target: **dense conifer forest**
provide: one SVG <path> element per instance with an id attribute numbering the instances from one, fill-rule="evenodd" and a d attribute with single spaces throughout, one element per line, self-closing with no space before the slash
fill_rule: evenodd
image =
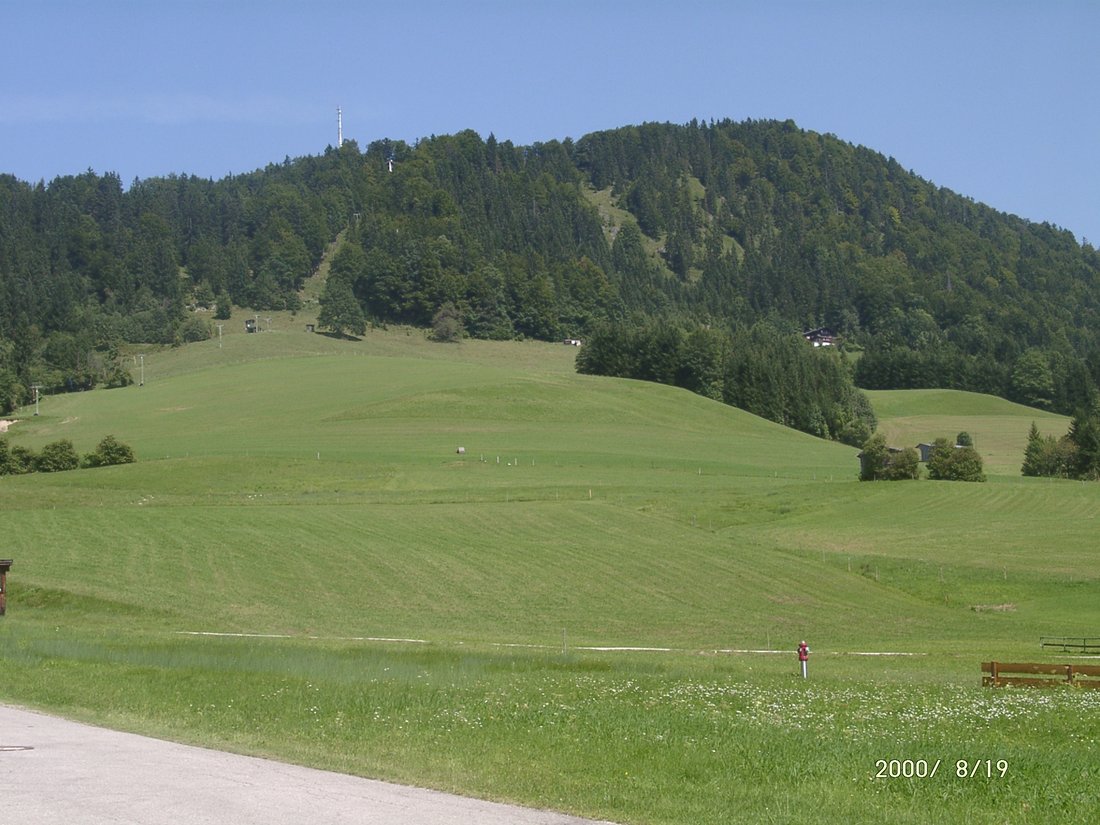
<path id="1" fill-rule="evenodd" d="M 131 344 L 174 344 L 210 335 L 210 319 L 240 307 L 252 310 L 297 309 L 300 288 L 338 238 L 321 303 L 322 323 L 342 334 L 370 322 L 429 326 L 443 308 L 453 331 L 484 338 L 605 338 L 616 330 L 664 329 L 684 342 L 784 353 L 775 335 L 793 339 L 806 328 L 829 327 L 858 358 L 843 362 L 864 388 L 950 387 L 994 393 L 1035 406 L 1070 413 L 1089 406 L 1100 376 L 1100 254 L 1065 230 L 1006 215 L 922 179 L 883 154 L 779 121 L 644 124 L 523 147 L 466 132 L 408 143 L 380 139 L 363 150 L 355 142 L 218 181 L 176 175 L 124 184 L 116 174 L 91 172 L 33 184 L 0 175 L 0 413 L 26 401 L 32 383 L 57 392 L 132 381 L 121 358 Z M 797 408 L 813 421 L 806 429 L 835 437 L 864 431 L 858 398 L 839 388 L 840 407 Z M 735 376 L 760 360 L 722 364 L 722 374 L 700 390 L 739 404 Z M 803 387 L 773 389 L 772 401 L 796 396 Z M 832 366 L 811 381 L 838 387 Z M 812 380 L 802 369 L 786 371 L 791 380 Z"/>

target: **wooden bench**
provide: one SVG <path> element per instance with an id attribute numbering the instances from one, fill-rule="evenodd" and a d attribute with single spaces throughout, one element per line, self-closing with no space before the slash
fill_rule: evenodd
<path id="1" fill-rule="evenodd" d="M 982 685 L 990 687 L 1015 686 L 1040 687 L 1052 687 L 1064 685 L 1081 688 L 1100 688 L 1100 666 L 1044 663 L 1016 663 L 982 662 L 981 667 L 983 674 Z"/>

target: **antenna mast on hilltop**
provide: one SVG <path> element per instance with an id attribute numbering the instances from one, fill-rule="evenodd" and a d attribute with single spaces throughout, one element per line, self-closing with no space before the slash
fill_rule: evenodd
<path id="1" fill-rule="evenodd" d="M 342 111 L 340 107 L 337 107 L 338 125 L 338 137 L 337 148 L 341 148 L 343 140 L 342 135 Z"/>

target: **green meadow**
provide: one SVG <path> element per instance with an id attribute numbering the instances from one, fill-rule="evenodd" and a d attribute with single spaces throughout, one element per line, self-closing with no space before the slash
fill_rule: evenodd
<path id="1" fill-rule="evenodd" d="M 227 323 L 222 340 L 143 353 L 145 385 L 45 398 L 38 414 L 22 409 L 7 438 L 32 449 L 65 437 L 86 453 L 107 433 L 134 447 L 136 465 L 0 479 L 4 558 L 12 558 L 7 616 L 0 620 L 0 699 L 122 729 L 369 776 L 631 823 L 826 822 L 1052 822 L 1100 803 L 1100 690 L 994 691 L 980 687 L 980 661 L 1072 661 L 1039 648 L 1040 635 L 1100 636 L 1096 528 L 1100 485 L 1019 477 L 1027 431 L 1064 432 L 1068 420 L 984 396 L 953 392 L 879 392 L 870 395 L 890 444 L 908 445 L 967 430 L 986 461 L 987 483 L 859 483 L 856 449 L 806 436 L 674 388 L 574 374 L 572 347 L 533 342 L 429 343 L 417 329 L 370 330 L 359 342 L 307 334 L 300 319 L 283 314 L 252 336 Z M 811 642 L 810 680 L 798 679 L 794 648 L 802 637 Z"/>

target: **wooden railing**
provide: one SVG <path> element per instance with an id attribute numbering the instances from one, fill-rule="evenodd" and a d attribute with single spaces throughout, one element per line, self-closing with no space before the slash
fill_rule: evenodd
<path id="1" fill-rule="evenodd" d="M 1100 637 L 1058 637 L 1042 636 L 1039 641 L 1042 648 L 1058 649 L 1064 652 L 1075 652 L 1100 654 Z"/>
<path id="2" fill-rule="evenodd" d="M 1100 666 L 1092 665 L 1059 664 L 1045 663 L 1014 663 L 982 662 L 981 668 L 984 675 L 982 681 L 983 686 L 998 687 L 1007 686 L 1050 687 L 1065 685 L 1081 688 L 1100 688 Z"/>

